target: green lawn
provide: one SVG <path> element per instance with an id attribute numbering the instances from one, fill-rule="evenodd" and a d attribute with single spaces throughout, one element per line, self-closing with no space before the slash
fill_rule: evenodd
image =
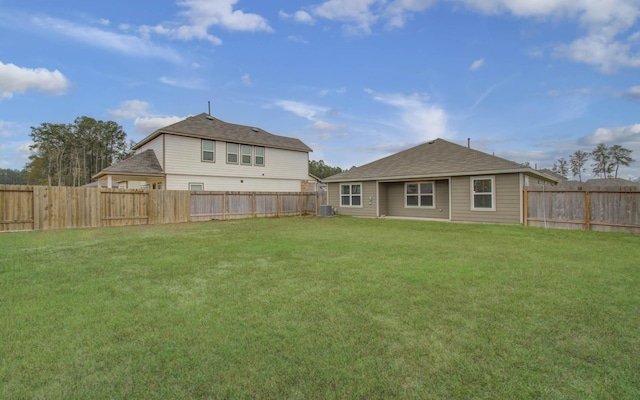
<path id="1" fill-rule="evenodd" d="M 165 226 L 0 234 L 0 398 L 123 398 L 127 399 L 202 398 L 314 398 L 527 399 L 640 398 L 640 235 L 501 226 L 349 218 L 351 217 L 252 219 Z"/>

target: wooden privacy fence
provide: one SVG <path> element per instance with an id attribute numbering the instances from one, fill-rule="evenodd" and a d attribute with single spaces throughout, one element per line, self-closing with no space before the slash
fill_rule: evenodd
<path id="1" fill-rule="evenodd" d="M 531 226 L 543 226 L 555 228 L 607 231 L 618 231 L 636 233 L 640 233 L 640 191 L 608 190 L 571 190 L 532 188 L 525 188 L 524 193 L 524 224 Z"/>
<path id="2" fill-rule="evenodd" d="M 250 217 L 283 216 L 292 215 L 317 214 L 319 202 L 323 200 L 318 193 L 282 193 L 260 192 L 191 192 L 191 221 L 198 221 L 220 219 L 230 219 Z"/>
<path id="3" fill-rule="evenodd" d="M 220 219 L 225 219 L 255 216 L 278 216 L 312 214 L 317 214 L 318 205 L 325 201 L 326 193 L 226 193 L 155 190 L 146 191 L 140 190 L 120 189 L 0 185 L 0 231 L 20 231 L 138 225 L 149 225 Z"/>

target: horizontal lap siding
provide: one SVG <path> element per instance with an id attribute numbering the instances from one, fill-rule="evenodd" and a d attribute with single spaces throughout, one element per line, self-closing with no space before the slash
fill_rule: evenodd
<path id="1" fill-rule="evenodd" d="M 376 182 L 372 181 L 367 182 L 362 182 L 362 207 L 340 207 L 340 183 L 329 183 L 329 205 L 332 205 L 334 210 L 339 214 L 358 216 L 373 217 L 377 217 L 376 192 Z"/>
<path id="2" fill-rule="evenodd" d="M 137 150 L 138 154 L 143 152 L 149 149 L 153 150 L 161 166 L 164 168 L 164 152 L 163 139 L 164 135 L 160 135 L 153 140 L 147 143 Z"/>
<path id="3" fill-rule="evenodd" d="M 495 198 L 496 211 L 471 211 L 471 180 L 470 176 L 458 177 L 451 178 L 451 220 L 456 221 L 481 222 L 502 223 L 521 223 L 521 200 L 520 174 L 503 174 L 501 175 L 495 175 Z"/>
<path id="4" fill-rule="evenodd" d="M 399 182 L 380 184 L 387 187 L 387 195 L 388 211 L 387 215 L 401 217 L 445 219 L 449 219 L 449 198 L 448 181 L 444 180 L 438 180 L 435 185 L 436 193 L 435 204 L 435 208 L 411 207 L 405 207 L 405 182 Z"/>
<path id="5" fill-rule="evenodd" d="M 308 154 L 304 152 L 293 151 L 270 148 L 265 148 L 265 166 L 226 164 L 226 142 L 215 141 L 215 162 L 201 162 L 201 139 L 166 135 L 166 156 L 165 171 L 167 175 L 167 190 L 188 190 L 188 183 L 205 183 L 205 190 L 240 191 L 301 191 L 301 181 L 308 181 Z"/>

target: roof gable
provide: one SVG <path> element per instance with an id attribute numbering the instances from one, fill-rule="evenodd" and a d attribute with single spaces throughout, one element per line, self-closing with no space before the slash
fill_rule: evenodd
<path id="1" fill-rule="evenodd" d="M 134 155 L 116 164 L 110 166 L 102 170 L 94 176 L 95 177 L 113 174 L 140 175 L 162 175 L 164 172 L 153 150 L 149 149 Z"/>
<path id="2" fill-rule="evenodd" d="M 488 154 L 441 139 L 437 139 L 419 145 L 339 174 L 326 178 L 325 181 L 332 181 L 360 179 L 364 180 L 418 177 L 454 176 L 512 172 L 528 172 L 535 175 L 539 175 L 536 171 L 521 164 Z"/>
<path id="3" fill-rule="evenodd" d="M 171 134 L 237 143 L 254 145 L 306 152 L 311 152 L 312 150 L 300 140 L 296 138 L 275 135 L 258 128 L 228 123 L 204 113 L 188 118 L 160 129 L 156 131 L 146 138 L 134 146 L 135 150 L 161 134 Z"/>

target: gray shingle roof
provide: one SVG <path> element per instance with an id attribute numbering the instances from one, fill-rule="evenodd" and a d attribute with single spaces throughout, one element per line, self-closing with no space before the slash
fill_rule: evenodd
<path id="1" fill-rule="evenodd" d="M 258 128 L 229 123 L 223 121 L 204 113 L 202 113 L 165 127 L 158 130 L 134 146 L 135 150 L 159 135 L 164 133 L 230 142 L 254 145 L 306 152 L 311 152 L 312 150 L 300 140 L 296 138 L 275 135 Z"/>
<path id="2" fill-rule="evenodd" d="M 367 180 L 455 176 L 513 172 L 525 172 L 550 179 L 523 165 L 441 139 L 436 139 L 361 166 L 332 176 L 324 179 L 324 181 Z"/>
<path id="3" fill-rule="evenodd" d="M 119 174 L 134 175 L 143 175 L 147 176 L 152 175 L 163 175 L 164 172 L 153 150 L 149 149 L 134 155 L 118 163 L 104 169 L 94 176 L 94 178 L 99 176 Z"/>

